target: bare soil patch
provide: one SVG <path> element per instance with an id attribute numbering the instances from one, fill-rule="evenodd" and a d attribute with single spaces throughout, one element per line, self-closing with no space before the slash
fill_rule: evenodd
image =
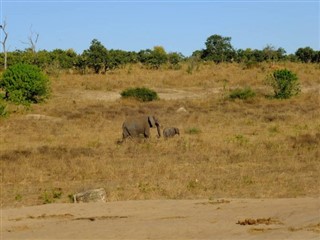
<path id="1" fill-rule="evenodd" d="M 230 199 L 202 200 L 164 200 L 142 201 L 126 201 L 102 203 L 76 204 L 54 204 L 13 209 L 3 209 L 2 214 L 2 222 L 1 235 L 2 239 L 125 239 L 250 239 L 317 239 L 320 235 L 319 229 L 320 219 L 319 214 L 320 202 L 318 198 L 302 198 L 290 199 Z M 239 224 L 239 219 L 247 218 L 243 224 Z M 207 204 L 211 202 L 216 204 Z"/>

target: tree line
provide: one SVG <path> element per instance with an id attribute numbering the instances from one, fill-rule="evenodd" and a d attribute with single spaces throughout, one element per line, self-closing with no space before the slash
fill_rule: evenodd
<path id="1" fill-rule="evenodd" d="M 204 49 L 194 51 L 192 55 L 188 57 L 183 56 L 183 54 L 176 52 L 167 53 L 162 46 L 156 46 L 152 49 L 140 50 L 140 52 L 119 50 L 112 49 L 108 50 L 99 40 L 93 39 L 89 47 L 80 54 L 71 49 L 66 50 L 58 49 L 50 51 L 44 50 L 36 51 L 30 48 L 23 50 L 17 50 L 0 54 L 0 64 L 2 68 L 6 64 L 9 66 L 19 63 L 25 63 L 35 65 L 45 70 L 53 68 L 60 69 L 75 69 L 83 73 L 93 72 L 96 73 L 102 73 L 122 67 L 128 64 L 139 63 L 148 68 L 154 69 L 158 69 L 163 66 L 166 66 L 173 69 L 179 69 L 182 62 L 189 61 L 211 61 L 216 63 L 229 62 L 233 62 L 244 63 L 248 65 L 263 62 L 270 62 L 287 61 L 309 63 L 320 63 L 320 51 L 316 51 L 309 47 L 300 48 L 293 54 L 287 54 L 283 48 L 276 48 L 270 45 L 261 50 L 255 49 L 235 49 L 231 43 L 231 37 L 225 37 L 216 34 L 207 38 Z"/>

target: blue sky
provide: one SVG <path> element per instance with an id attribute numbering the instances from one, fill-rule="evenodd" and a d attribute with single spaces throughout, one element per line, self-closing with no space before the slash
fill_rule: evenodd
<path id="1" fill-rule="evenodd" d="M 262 49 L 268 45 L 284 48 L 289 53 L 293 53 L 300 47 L 309 46 L 315 50 L 320 50 L 320 0 L 308 1 L 266 0 L 244 1 L 230 0 L 220 1 L 216 0 L 196 1 L 143 0 L 121 1 L 95 0 L 91 1 L 81 0 L 1 0 L 1 20 L 7 23 L 6 29 L 9 34 L 7 46 L 11 52 L 17 49 L 23 50 L 29 46 L 25 43 L 32 32 L 39 35 L 37 50 L 67 49 L 71 48 L 80 53 L 89 47 L 92 40 L 97 39 L 108 49 L 120 49 L 128 51 L 137 51 L 158 46 L 163 46 L 167 52 L 180 52 L 186 56 L 191 55 L 193 51 L 205 48 L 205 42 L 208 37 L 214 34 L 232 38 L 230 43 L 237 49 Z"/>

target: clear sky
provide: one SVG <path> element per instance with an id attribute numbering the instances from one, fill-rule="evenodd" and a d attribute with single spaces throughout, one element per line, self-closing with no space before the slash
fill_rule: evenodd
<path id="1" fill-rule="evenodd" d="M 227 0 L 223 1 L 213 0 L 183 0 L 139 0 L 116 1 L 100 0 L 1 0 L 1 22 L 5 20 L 7 24 L 6 29 L 9 34 L 7 44 L 10 52 L 18 49 L 22 50 L 28 47 L 26 43 L 33 32 L 35 38 L 37 32 L 39 36 L 37 50 L 67 49 L 71 48 L 80 53 L 89 47 L 92 40 L 97 39 L 108 49 L 119 49 L 129 51 L 138 51 L 156 46 L 163 46 L 167 52 L 180 52 L 186 56 L 190 56 L 194 50 L 205 49 L 205 41 L 211 35 L 216 34 L 226 37 L 231 37 L 231 43 L 235 49 L 262 49 L 268 45 L 284 48 L 289 53 L 293 53 L 299 48 L 308 46 L 318 51 L 320 47 L 320 0 L 304 0 L 300 1 L 290 0 L 245 0 Z"/>

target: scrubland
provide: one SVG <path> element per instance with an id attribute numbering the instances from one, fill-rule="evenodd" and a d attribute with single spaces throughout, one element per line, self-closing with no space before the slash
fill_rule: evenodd
<path id="1" fill-rule="evenodd" d="M 178 70 L 149 70 L 137 65 L 133 65 L 102 75 L 81 75 L 73 73 L 60 73 L 51 77 L 52 93 L 47 102 L 25 108 L 14 105 L 9 105 L 10 117 L 0 119 L 1 202 L 3 207 L 70 201 L 70 195 L 83 190 L 102 187 L 106 189 L 108 201 L 146 199 L 189 199 L 225 197 L 248 198 L 273 198 L 314 196 L 319 197 L 320 175 L 320 110 L 319 98 L 320 84 L 320 66 L 313 64 L 287 63 L 271 64 L 264 63 L 248 69 L 240 64 L 197 64 L 193 66 L 184 65 Z M 159 118 L 163 127 L 174 126 L 180 129 L 180 135 L 168 140 L 156 137 L 156 129 L 152 129 L 150 139 L 137 139 L 119 143 L 122 133 L 121 126 L 126 116 L 152 114 Z M 268 97 L 273 91 L 263 84 L 266 75 L 276 69 L 284 67 L 296 73 L 300 80 L 302 91 L 300 95 L 287 100 L 279 100 Z M 118 95 L 124 88 L 145 86 L 157 91 L 161 100 L 146 103 L 130 100 L 122 100 Z M 231 89 L 249 86 L 257 93 L 254 98 L 247 100 L 231 100 L 227 98 Z M 184 107 L 187 112 L 176 112 L 180 107 Z"/>

